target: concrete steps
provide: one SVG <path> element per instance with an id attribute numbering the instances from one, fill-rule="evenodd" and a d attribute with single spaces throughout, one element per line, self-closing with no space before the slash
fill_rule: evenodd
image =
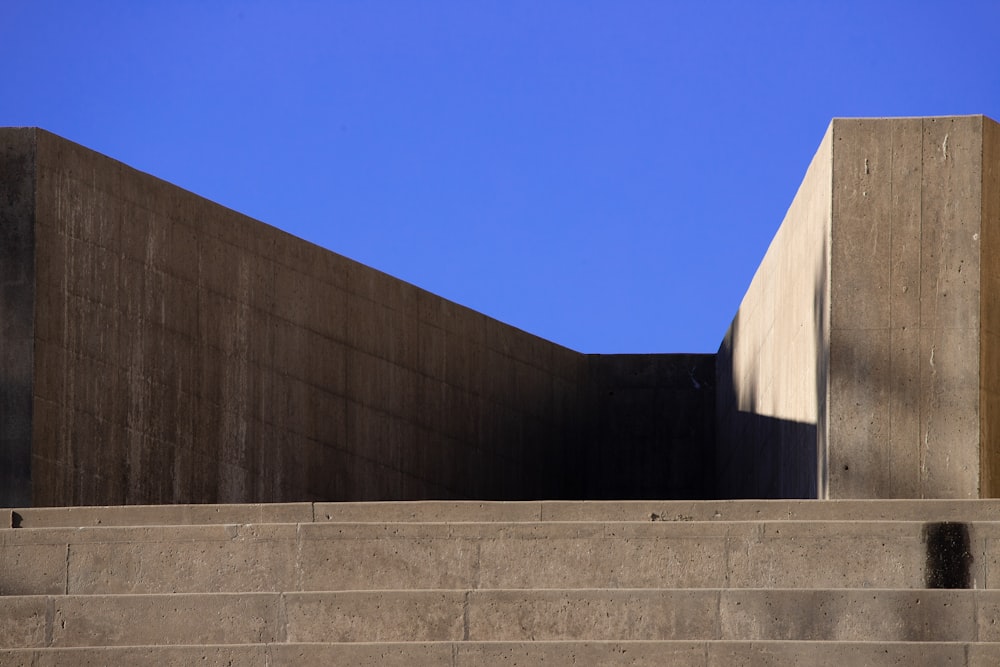
<path id="1" fill-rule="evenodd" d="M 761 640 L 1000 642 L 1000 591 L 867 589 L 816 590 L 804 589 L 555 589 L 551 590 L 510 590 L 358 591 L 298 593 L 229 593 L 63 596 L 12 596 L 0 598 L 0 615 L 7 630 L 0 639 L 3 648 L 209 644 L 353 642 L 570 641 L 707 640 L 747 641 Z"/>
<path id="2" fill-rule="evenodd" d="M 270 644 L 193 646 L 86 647 L 0 650 L 0 663 L 8 667 L 98 667 L 112 664 L 139 667 L 187 667 L 191 665 L 238 665 L 242 667 L 280 667 L 296 665 L 347 665 L 361 667 L 412 667 L 416 665 L 443 665 L 451 667 L 478 667 L 484 665 L 631 665 L 637 667 L 731 667 L 735 665 L 807 665 L 811 667 L 835 667 L 871 665 L 995 667 L 1000 661 L 1000 643 L 925 642 L 810 642 L 643 641 L 615 642 L 536 641 L 532 642 L 421 642 L 342 644 Z"/>
<path id="3" fill-rule="evenodd" d="M 0 529 L 0 665 L 17 664 L 210 664 L 449 664 L 751 664 L 1000 664 L 1000 526 L 998 501 L 807 501 L 647 502 L 618 503 L 375 503 L 8 509 L 12 527 Z"/>

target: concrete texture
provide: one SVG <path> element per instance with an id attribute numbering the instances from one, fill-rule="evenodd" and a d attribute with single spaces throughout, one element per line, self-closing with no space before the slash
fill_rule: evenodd
<path id="1" fill-rule="evenodd" d="M 0 343 L 0 506 L 324 501 L 738 498 L 975 498 L 996 495 L 1000 477 L 1000 314 L 1000 125 L 982 116 L 902 119 L 836 119 L 831 123 L 716 355 L 584 355 L 533 336 L 193 195 L 49 133 L 32 128 L 0 129 Z"/>
<path id="2" fill-rule="evenodd" d="M 1000 537 L 996 501 L 845 501 L 719 502 L 375 503 L 365 513 L 354 503 L 334 522 L 335 506 L 326 502 L 318 515 L 305 504 L 222 508 L 162 508 L 175 525 L 130 525 L 129 516 L 149 522 L 153 507 L 117 508 L 115 526 L 99 524 L 101 507 L 64 514 L 86 523 L 77 527 L 0 528 L 0 664 L 267 664 L 627 664 L 931 664 L 990 665 L 1000 656 Z M 10 558 L 36 547 L 54 548 L 63 560 L 55 576 L 43 560 L 10 568 Z M 252 516 L 279 521 L 290 512 L 316 519 L 295 523 L 179 523 Z M 633 520 L 634 511 L 652 508 L 689 515 Z M 492 514 L 492 521 L 468 521 L 470 509 Z M 871 520 L 897 509 L 910 520 Z M 52 519 L 57 509 L 24 510 L 27 524 L 33 511 Z M 802 521 L 795 513 L 823 518 Z"/>
<path id="3" fill-rule="evenodd" d="M 855 642 L 693 642 L 686 641 L 583 642 L 538 642 L 389 643 L 370 645 L 295 644 L 262 646 L 166 647 L 125 647 L 13 650 L 0 650 L 0 658 L 4 665 L 49 667 L 65 665 L 141 665 L 238 664 L 253 667 L 288 665 L 452 665 L 456 667 L 504 664 L 582 664 L 696 667 L 722 667 L 736 664 L 748 667 L 800 664 L 834 667 L 846 665 L 900 665 L 929 664 L 962 667 L 988 667 L 995 664 L 1000 652 L 1000 644 L 924 642 L 859 643 Z"/>
<path id="4" fill-rule="evenodd" d="M 720 496 L 755 498 L 822 497 L 827 494 L 823 462 L 827 417 L 826 388 L 828 380 L 829 292 L 831 205 L 831 162 L 833 131 L 828 129 L 796 195 L 750 285 L 719 350 L 717 359 L 716 454 L 717 488 Z"/>
<path id="5" fill-rule="evenodd" d="M 32 528 L 140 526 L 284 523 L 381 523 L 528 522 L 558 521 L 589 522 L 648 522 L 822 520 L 972 522 L 996 520 L 1000 515 L 1000 500 L 970 500 L 966 499 L 924 500 L 895 499 L 882 501 L 843 499 L 824 502 L 806 500 L 634 501 L 521 501 L 517 502 L 457 501 L 439 501 L 200 505 L 119 506 L 11 509 L 8 527 Z"/>
<path id="6" fill-rule="evenodd" d="M 720 349 L 718 362 L 717 455 L 722 496 L 741 497 L 973 498 L 994 495 L 992 477 L 998 448 L 992 424 L 997 360 L 995 259 L 1000 251 L 994 231 L 1000 216 L 1000 152 L 997 148 L 998 124 L 982 116 L 912 119 L 834 119 Z"/>
<path id="7" fill-rule="evenodd" d="M 115 595 L 0 598 L 0 605 L 11 631 L 0 638 L 0 648 L 221 644 L 437 642 L 602 641 L 911 641 L 998 642 L 1000 634 L 995 628 L 1000 616 L 1000 591 L 900 591 L 873 589 L 823 590 L 676 590 L 654 589 L 574 590 L 406 591 L 357 591 L 328 593 Z"/>
<path id="8" fill-rule="evenodd" d="M 706 470 L 704 442 L 711 440 L 710 359 L 668 354 L 618 366 L 614 354 L 592 358 L 550 343 L 291 236 L 36 128 L 1 129 L 3 268 L 0 451 L 0 506 L 478 498 L 677 497 L 706 495 L 684 466 Z M 600 400 L 615 376 L 624 383 L 615 400 Z M 703 391 L 679 391 L 695 377 L 706 384 Z M 615 478 L 602 476 L 613 460 Z"/>
<path id="9" fill-rule="evenodd" d="M 0 392 L 0 506 L 11 506 L 31 497 L 32 387 L 33 376 L 34 330 L 33 312 L 35 297 L 34 219 L 35 215 L 35 147 L 32 135 L 21 133 L 0 141 L 0 268 Z"/>
<path id="10" fill-rule="evenodd" d="M 673 498 L 703 499 L 716 496 L 714 475 L 715 363 L 714 355 L 639 354 L 633 355 L 589 355 L 589 374 L 590 408 L 584 421 L 593 443 L 588 449 L 586 473 L 581 476 L 583 486 L 574 497 L 592 499 L 623 499 L 664 497 L 657 490 L 668 488 Z"/>
<path id="11" fill-rule="evenodd" d="M 1000 525 L 991 520 L 943 524 L 930 517 L 923 521 L 822 520 L 575 522 L 342 523 L 9 529 L 0 531 L 0 595 L 61 595 L 302 591 L 665 588 L 880 588 L 913 589 L 951 587 L 1000 590 Z"/>

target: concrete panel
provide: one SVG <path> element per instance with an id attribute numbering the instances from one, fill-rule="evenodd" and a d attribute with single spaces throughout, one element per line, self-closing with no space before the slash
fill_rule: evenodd
<path id="1" fill-rule="evenodd" d="M 980 488 L 982 497 L 995 497 L 1000 495 L 1000 125 L 985 117 L 983 123 L 980 276 L 980 313 L 981 321 L 979 361 L 980 397 Z"/>
<path id="2" fill-rule="evenodd" d="M 750 532 L 740 540 L 731 540 L 728 555 L 729 578 L 727 585 L 738 588 L 798 588 L 802 587 L 841 588 L 847 587 L 920 588 L 925 586 L 925 566 L 927 558 L 919 526 L 894 525 L 890 523 L 861 526 L 847 524 L 789 523 L 782 525 L 767 525 L 759 532 Z"/>
<path id="3" fill-rule="evenodd" d="M 0 506 L 30 503 L 32 472 L 31 440 L 32 406 L 31 395 L 33 356 L 34 318 L 35 233 L 33 220 L 36 213 L 35 181 L 36 175 L 36 147 L 35 132 L 29 128 L 6 131 L 0 138 L 0 264 L 0 351 Z"/>
<path id="4" fill-rule="evenodd" d="M 473 641 L 607 640 L 712 639 L 718 634 L 718 590 L 685 591 L 645 590 L 611 591 L 607 590 L 519 591 L 472 591 L 468 599 L 468 639 Z"/>
<path id="5" fill-rule="evenodd" d="M 194 664 L 225 665 L 245 665 L 249 667 L 264 667 L 270 664 L 267 660 L 267 647 L 259 645 L 243 645 L 239 646 L 146 646 L 49 648 L 33 650 L 0 651 L 0 663 L 7 665 L 22 665 L 34 667 L 105 667 L 109 665 L 127 665 L 139 667 L 184 667 Z"/>
<path id="6" fill-rule="evenodd" d="M 297 559 L 299 590 L 421 589 L 461 589 L 476 587 L 478 568 L 478 548 L 473 540 L 449 539 L 439 531 L 416 528 L 413 532 L 394 529 L 390 533 L 375 526 L 352 526 L 345 524 L 301 525 Z"/>
<path id="7" fill-rule="evenodd" d="M 800 590 L 759 590 L 729 590 L 721 592 L 719 612 L 722 639 L 731 640 L 886 641 L 974 641 L 978 639 L 976 629 L 970 620 L 976 618 L 977 605 L 972 593 L 966 591 Z"/>
<path id="8" fill-rule="evenodd" d="M 844 665 L 895 665 L 900 666 L 920 664 L 929 665 L 966 665 L 966 652 L 969 646 L 962 643 L 900 642 L 868 642 L 762 641 L 758 642 L 713 642 L 707 644 L 707 667 L 724 667 L 732 665 L 759 667 L 782 665 L 808 665 L 816 667 L 840 667 Z"/>
<path id="9" fill-rule="evenodd" d="M 183 644 L 225 644 L 268 643 L 283 640 L 280 613 L 280 596 L 276 594 L 241 593 L 237 594 L 191 595 L 171 595 L 168 600 L 161 596 L 64 596 L 54 602 L 51 646 L 129 646 Z"/>
<path id="10" fill-rule="evenodd" d="M 67 526 L 139 526 L 189 524 L 297 523 L 313 521 L 313 506 L 308 503 L 273 504 L 177 505 L 35 508 L 15 509 L 17 527 L 36 528 Z"/>
<path id="11" fill-rule="evenodd" d="M 446 642 L 406 642 L 401 643 L 347 644 L 275 644 L 267 647 L 267 665 L 275 667 L 283 666 L 324 667 L 331 665 L 354 665 L 360 667 L 418 667 L 453 664 L 454 643 Z"/>
<path id="12" fill-rule="evenodd" d="M 831 368 L 831 494 L 842 497 L 978 497 L 978 380 L 980 183 L 983 117 L 835 121 Z M 886 253 L 864 263 L 866 252 Z M 889 191 L 888 207 L 882 193 Z"/>
<path id="13" fill-rule="evenodd" d="M 544 539 L 525 537 L 518 539 L 484 539 L 480 545 L 479 585 L 483 588 L 655 588 L 679 586 L 692 588 L 721 587 L 726 583 L 726 542 L 725 531 L 706 530 L 686 538 L 619 537 L 615 539 L 562 536 L 550 536 Z"/>
<path id="14" fill-rule="evenodd" d="M 45 596 L 11 597 L 6 593 L 0 600 L 0 648 L 24 648 L 43 647 L 47 645 L 47 623 L 50 600 Z"/>
<path id="15" fill-rule="evenodd" d="M 482 665 L 570 664 L 593 665 L 626 664 L 636 667 L 649 667 L 665 665 L 680 667 L 704 667 L 706 647 L 705 642 L 612 642 L 590 641 L 531 641 L 527 642 L 464 642 L 455 646 L 454 667 L 466 667 Z"/>
<path id="16" fill-rule="evenodd" d="M 32 544 L 18 544 L 4 538 L 0 552 L 0 595 L 24 595 L 57 594 L 66 593 L 66 565 L 68 550 L 66 543 L 57 541 Z"/>
<path id="17" fill-rule="evenodd" d="M 461 641 L 465 632 L 465 593 L 461 591 L 353 591 L 336 593 L 310 593 L 287 595 L 285 599 L 285 621 L 287 625 L 287 640 L 291 642 L 381 642 L 404 641 Z"/>
<path id="18" fill-rule="evenodd" d="M 75 540 L 64 563 L 67 591 L 74 594 L 105 593 L 150 593 L 214 591 L 271 591 L 294 590 L 297 579 L 296 564 L 295 525 L 237 526 L 236 525 L 162 529 L 105 529 L 92 535 L 87 541 Z"/>

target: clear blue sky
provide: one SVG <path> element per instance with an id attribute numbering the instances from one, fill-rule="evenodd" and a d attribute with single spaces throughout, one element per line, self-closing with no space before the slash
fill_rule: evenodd
<path id="1" fill-rule="evenodd" d="M 686 2 L 451 1 L 234 2 L 197 0 L 6 0 L 0 8 L 0 125 L 38 125 L 223 204 L 545 338 L 584 352 L 715 352 L 832 116 L 984 114 L 1000 120 L 1000 1 L 977 1 Z"/>

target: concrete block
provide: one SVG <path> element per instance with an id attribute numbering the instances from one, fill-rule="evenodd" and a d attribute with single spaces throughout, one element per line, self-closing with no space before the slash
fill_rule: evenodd
<path id="1" fill-rule="evenodd" d="M 866 524 L 798 523 L 788 522 L 779 524 L 767 524 L 759 528 L 749 525 L 744 537 L 731 539 L 728 555 L 729 586 L 740 588 L 797 588 L 808 587 L 831 588 L 857 587 L 904 588 L 922 588 L 925 584 L 926 549 L 921 539 L 921 524 Z"/>
<path id="2" fill-rule="evenodd" d="M 961 643 L 903 642 L 864 642 L 762 641 L 758 642 L 707 642 L 707 667 L 727 667 L 733 665 L 744 665 L 748 667 L 762 667 L 775 665 L 809 665 L 815 667 L 840 667 L 844 665 L 956 665 L 966 665 L 966 652 L 968 645 Z"/>
<path id="3" fill-rule="evenodd" d="M 269 643 L 283 640 L 283 623 L 280 617 L 280 599 L 278 594 L 241 593 L 233 594 L 193 595 L 175 594 L 168 597 L 156 595 L 104 596 L 65 596 L 55 599 L 52 628 L 52 646 L 133 646 L 144 645 Z"/>
<path id="4" fill-rule="evenodd" d="M 268 665 L 276 667 L 283 666 L 324 667 L 330 665 L 354 665 L 358 667 L 420 667 L 453 664 L 454 643 L 446 642 L 408 642 L 402 643 L 381 642 L 360 644 L 306 644 L 302 643 L 274 644 L 267 647 Z"/>
<path id="5" fill-rule="evenodd" d="M 1000 642 L 1000 595 L 994 590 L 977 591 L 976 598 L 975 639 L 982 642 Z"/>
<path id="6" fill-rule="evenodd" d="M 75 540 L 65 565 L 68 579 L 68 592 L 76 594 L 97 593 L 148 593 L 222 591 L 273 591 L 294 590 L 296 580 L 295 525 L 238 526 L 234 525 L 193 527 L 166 527 L 154 529 L 97 529 L 88 540 Z"/>
<path id="7" fill-rule="evenodd" d="M 57 594 L 66 593 L 66 567 L 68 552 L 67 542 L 57 542 L 38 544 L 19 544 L 8 538 L 10 531 L 0 531 L 0 582 L 0 595 L 26 595 Z"/>
<path id="8" fill-rule="evenodd" d="M 704 667 L 706 646 L 704 642 L 611 642 L 589 641 L 529 641 L 525 642 L 465 642 L 455 645 L 454 667 L 467 667 L 483 665 L 570 664 L 593 665 L 627 665 L 649 667 L 664 665 L 683 667 Z"/>
<path id="9" fill-rule="evenodd" d="M 461 641 L 467 631 L 464 626 L 465 593 L 461 591 L 355 591 L 331 593 L 298 593 L 285 595 L 285 617 L 287 625 L 287 641 L 300 643 L 430 641 Z"/>
<path id="10" fill-rule="evenodd" d="M 546 501 L 541 503 L 541 519 L 548 521 L 617 521 L 634 522 L 763 521 L 793 520 L 804 521 L 852 520 L 901 521 L 988 521 L 1000 515 L 1000 500 L 869 500 L 841 499 L 828 501 L 802 500 L 761 500 L 751 501 L 729 500 L 705 501 L 617 501 L 594 502 Z"/>
<path id="11" fill-rule="evenodd" d="M 567 537 L 484 539 L 480 545 L 479 581 L 481 588 L 660 588 L 676 586 L 695 587 L 721 587 L 726 581 L 726 537 L 708 535 L 700 537 L 694 536 L 687 539 L 653 539 L 646 537 L 617 537 L 613 538 Z"/>
<path id="12" fill-rule="evenodd" d="M 42 596 L 15 597 L 5 592 L 0 598 L 0 648 L 26 648 L 43 647 L 47 645 L 47 625 L 49 598 Z"/>
<path id="13" fill-rule="evenodd" d="M 109 665 L 127 665 L 139 667 L 184 667 L 194 664 L 221 665 L 245 665 L 249 667 L 264 667 L 269 664 L 267 660 L 267 647 L 260 645 L 241 645 L 237 646 L 145 646 L 48 648 L 33 650 L 0 651 L 0 663 L 7 665 L 22 665 L 34 667 L 105 667 Z"/>
<path id="14" fill-rule="evenodd" d="M 622 590 L 542 590 L 472 591 L 468 598 L 468 639 L 472 641 L 601 640 L 655 640 L 712 639 L 718 636 L 718 590 Z"/>
<path id="15" fill-rule="evenodd" d="M 473 540 L 455 539 L 418 527 L 413 531 L 363 524 L 355 526 L 331 523 L 300 526 L 298 561 L 300 590 L 422 589 L 460 589 L 476 587 L 478 547 Z"/>
<path id="16" fill-rule="evenodd" d="M 755 590 L 726 590 L 721 592 L 719 611 L 722 638 L 729 640 L 906 641 L 975 641 L 977 637 L 973 621 L 977 616 L 977 605 L 973 592 L 932 590 L 914 591 L 882 590 Z"/>
<path id="17" fill-rule="evenodd" d="M 201 505 L 97 506 L 20 508 L 13 510 L 19 516 L 18 527 L 29 528 L 102 526 L 152 526 L 171 525 L 293 523 L 312 521 L 312 505 L 308 503 Z"/>
<path id="18" fill-rule="evenodd" d="M 966 664 L 970 667 L 991 667 L 1000 663 L 1000 643 L 992 643 L 978 642 L 967 646 L 967 660 Z"/>
<path id="19" fill-rule="evenodd" d="M 376 521 L 393 522 L 434 522 L 537 521 L 541 519 L 542 504 L 535 502 L 488 502 L 466 501 L 418 501 L 405 503 L 382 502 L 364 503 L 345 502 L 341 503 L 315 503 L 315 522 L 372 522 Z"/>

